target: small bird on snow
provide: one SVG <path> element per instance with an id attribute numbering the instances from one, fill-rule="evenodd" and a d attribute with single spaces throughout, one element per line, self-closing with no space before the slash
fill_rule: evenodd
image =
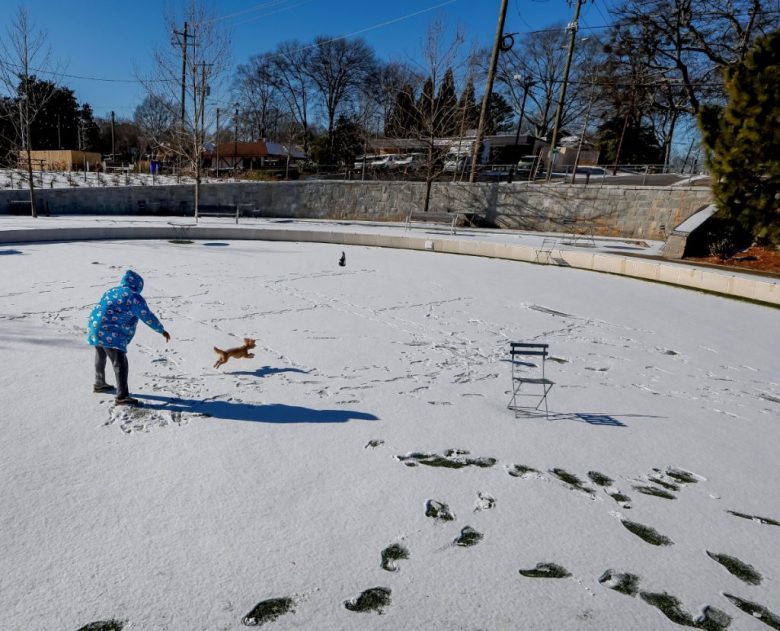
<path id="1" fill-rule="evenodd" d="M 338 265 L 344 267 L 346 264 L 346 257 L 344 252 L 342 252 Z"/>

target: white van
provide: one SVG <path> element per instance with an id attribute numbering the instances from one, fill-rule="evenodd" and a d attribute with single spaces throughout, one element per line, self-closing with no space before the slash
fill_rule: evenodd
<path id="1" fill-rule="evenodd" d="M 462 172 L 462 171 L 470 168 L 471 162 L 470 156 L 466 155 L 459 155 L 455 153 L 448 153 L 445 157 L 443 163 L 443 170 L 446 172 Z"/>

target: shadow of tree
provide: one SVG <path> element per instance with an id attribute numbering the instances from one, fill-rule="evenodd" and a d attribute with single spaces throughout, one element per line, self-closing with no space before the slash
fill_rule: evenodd
<path id="1" fill-rule="evenodd" d="M 22 251 L 14 249 L 8 249 L 6 250 L 0 250 L 0 255 L 22 255 L 23 253 Z"/>
<path id="2" fill-rule="evenodd" d="M 282 424 L 291 423 L 342 423 L 352 420 L 361 420 L 370 421 L 379 420 L 376 415 L 352 410 L 318 410 L 310 408 L 280 404 L 257 404 L 212 400 L 208 401 L 156 395 L 139 394 L 134 396 L 141 400 L 156 401 L 160 404 L 145 404 L 144 407 L 173 412 L 199 414 L 218 419 Z"/>

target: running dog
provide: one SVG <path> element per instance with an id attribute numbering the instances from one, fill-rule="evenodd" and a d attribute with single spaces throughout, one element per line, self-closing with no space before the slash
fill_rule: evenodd
<path id="1" fill-rule="evenodd" d="M 214 352 L 219 355 L 218 361 L 214 364 L 214 368 L 218 368 L 227 362 L 229 358 L 255 358 L 254 354 L 249 352 L 250 349 L 254 349 L 256 345 L 256 340 L 249 338 L 244 338 L 244 345 L 239 347 L 232 348 L 225 350 L 220 349 L 216 347 L 213 348 Z"/>

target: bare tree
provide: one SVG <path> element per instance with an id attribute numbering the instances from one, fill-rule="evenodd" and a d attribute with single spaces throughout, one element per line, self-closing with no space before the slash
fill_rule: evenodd
<path id="1" fill-rule="evenodd" d="M 533 82 L 527 95 L 524 119 L 530 122 L 536 136 L 545 138 L 552 127 L 560 86 L 563 79 L 568 35 L 564 25 L 529 34 L 515 41 L 513 46 L 499 55 L 496 73 L 496 88 L 504 94 L 518 115 L 525 96 L 523 82 L 515 77 L 529 78 Z M 560 125 L 563 130 L 582 118 L 589 105 L 589 83 L 586 76 L 589 68 L 598 60 L 600 45 L 595 36 L 577 41 L 568 84 L 567 98 L 563 106 Z"/>
<path id="2" fill-rule="evenodd" d="M 391 116 L 391 111 L 394 101 L 399 93 L 403 90 L 404 86 L 414 84 L 420 80 L 413 69 L 407 65 L 399 62 L 390 62 L 388 63 L 378 63 L 367 77 L 363 87 L 361 97 L 366 103 L 361 111 L 370 106 L 372 116 L 380 118 L 379 126 L 384 127 Z"/>
<path id="3" fill-rule="evenodd" d="M 272 54 L 265 54 L 252 56 L 247 64 L 243 64 L 239 66 L 235 77 L 234 88 L 238 101 L 242 104 L 242 110 L 249 115 L 251 131 L 250 135 L 254 138 L 256 130 L 259 138 L 267 138 L 273 126 L 274 119 L 278 116 L 281 97 L 279 93 L 279 89 L 274 80 Z"/>
<path id="4" fill-rule="evenodd" d="M 165 19 L 168 32 L 179 37 L 174 46 L 168 45 L 156 50 L 154 54 L 154 76 L 141 78 L 149 94 L 156 99 L 156 104 L 169 108 L 177 103 L 179 110 L 171 113 L 179 119 L 173 127 L 170 143 L 160 139 L 166 150 L 188 165 L 195 179 L 194 195 L 195 215 L 197 219 L 199 209 L 203 154 L 205 150 L 205 130 L 211 119 L 211 111 L 207 99 L 210 92 L 217 90 L 229 65 L 229 38 L 226 32 L 219 27 L 215 17 L 200 0 L 190 0 L 184 9 L 183 21 L 186 25 L 184 37 L 179 30 L 175 14 L 169 13 Z"/>
<path id="5" fill-rule="evenodd" d="M 304 150 L 308 155 L 309 143 L 309 110 L 313 87 L 313 82 L 305 69 L 310 60 L 311 48 L 302 45 L 297 41 L 281 42 L 271 57 L 270 76 L 273 85 L 278 91 L 287 107 L 286 109 L 301 129 L 300 135 L 295 134 L 302 139 Z"/>
<path id="6" fill-rule="evenodd" d="M 451 100 L 438 98 L 440 89 L 445 80 L 466 85 L 473 77 L 466 77 L 468 65 L 462 54 L 464 35 L 459 30 L 450 38 L 446 38 L 444 24 L 438 19 L 429 27 L 423 46 L 421 61 L 415 69 L 418 79 L 411 89 L 419 94 L 415 102 L 408 98 L 407 106 L 412 112 L 395 107 L 387 125 L 396 130 L 396 134 L 411 139 L 424 146 L 426 158 L 423 168 L 426 182 L 423 211 L 427 212 L 430 206 L 432 184 L 443 172 L 444 157 L 451 151 L 451 139 L 445 139 L 440 136 L 443 129 L 462 129 L 464 112 L 462 108 L 453 105 Z M 410 88 L 404 87 L 402 93 L 408 93 Z"/>
<path id="7" fill-rule="evenodd" d="M 756 37 L 780 26 L 780 0 L 626 0 L 612 12 L 617 22 L 612 35 L 613 40 L 631 40 L 634 49 L 644 55 L 649 70 L 664 77 L 667 82 L 678 85 L 685 91 L 687 111 L 694 116 L 698 115 L 703 102 L 723 100 L 722 74 L 725 69 L 743 59 L 751 43 Z M 677 109 L 678 98 L 671 104 Z"/>
<path id="8" fill-rule="evenodd" d="M 336 117 L 342 108 L 358 95 L 376 65 L 375 57 L 371 48 L 361 39 L 350 40 L 342 38 L 316 37 L 308 58 L 308 62 L 303 69 L 314 85 L 326 118 L 329 152 L 333 154 L 333 133 Z"/>
<path id="9" fill-rule="evenodd" d="M 154 154 L 163 146 L 169 144 L 174 139 L 172 135 L 176 121 L 177 108 L 175 104 L 155 95 L 148 95 L 134 111 L 133 120 L 145 137 L 145 142 Z"/>
<path id="10" fill-rule="evenodd" d="M 13 106 L 5 108 L 3 114 L 7 117 L 9 129 L 13 131 L 26 167 L 32 217 L 38 217 L 37 212 L 31 153 L 33 145 L 32 126 L 36 119 L 56 92 L 56 81 L 37 81 L 34 72 L 56 75 L 58 70 L 51 61 L 51 49 L 46 44 L 46 36 L 44 32 L 36 30 L 30 21 L 27 9 L 20 5 L 6 31 L 6 37 L 0 40 L 0 81 L 8 95 L 17 95 L 6 103 Z"/>

